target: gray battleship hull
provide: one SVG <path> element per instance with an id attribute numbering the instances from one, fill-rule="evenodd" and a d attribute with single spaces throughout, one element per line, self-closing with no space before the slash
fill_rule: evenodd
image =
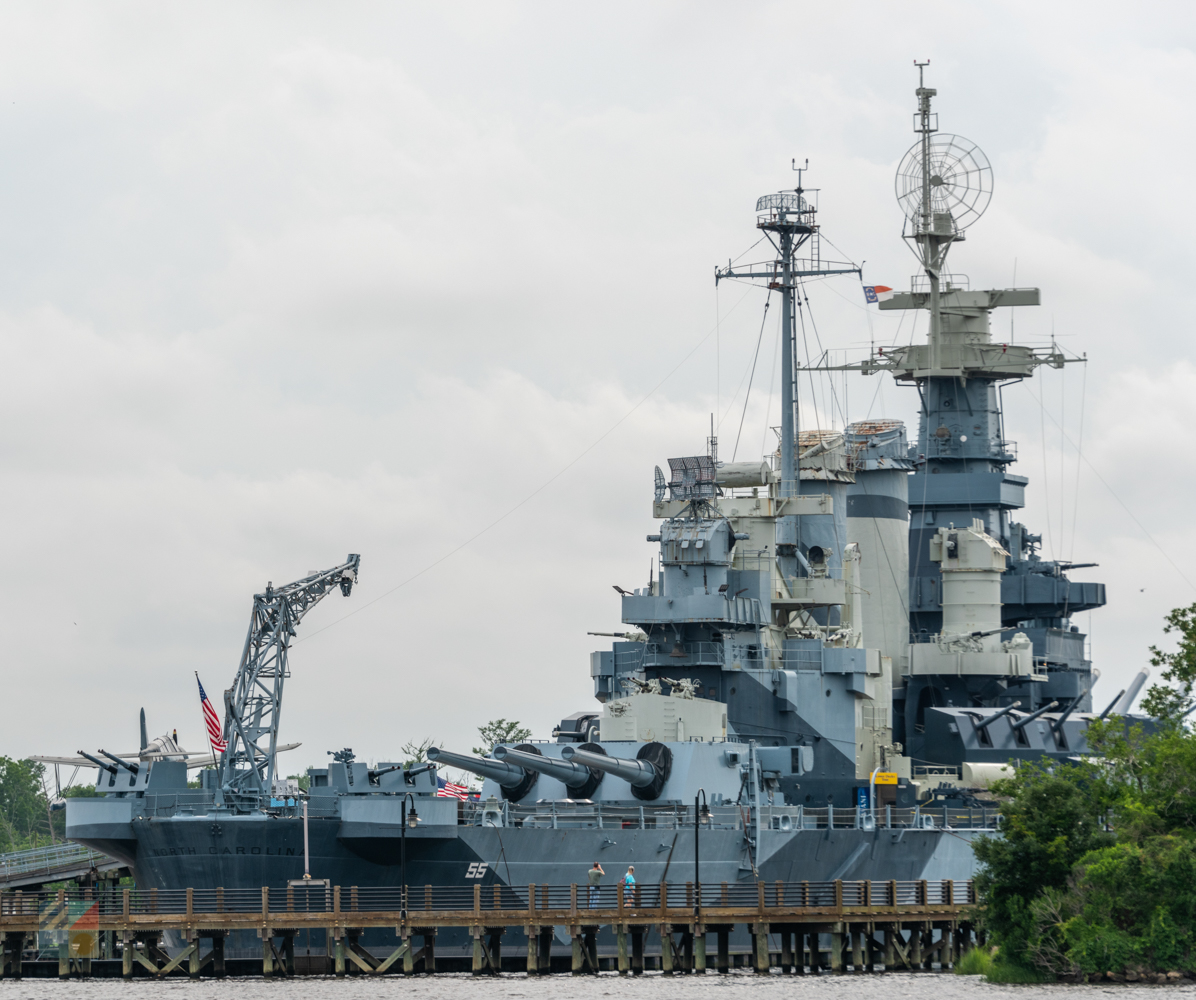
<path id="1" fill-rule="evenodd" d="M 502 884 L 515 886 L 584 883 L 587 868 L 599 860 L 611 882 L 633 864 L 640 883 L 686 882 L 694 879 L 694 829 L 524 829 L 460 826 L 414 830 L 406 840 L 408 886 L 464 886 Z M 763 831 L 762 857 L 754 874 L 741 830 L 712 829 L 700 834 L 702 882 L 781 881 L 968 879 L 976 872 L 971 840 L 980 830 L 874 829 Z M 299 818 L 142 818 L 130 824 L 132 837 L 114 838 L 82 827 L 72 831 L 73 839 L 122 859 L 132 867 L 139 887 L 252 888 L 281 886 L 304 875 L 303 824 Z M 315 819 L 309 825 L 311 875 L 336 885 L 394 887 L 401 885 L 401 840 L 397 837 L 344 838 L 340 819 Z M 480 879 L 466 877 L 483 863 L 486 867 Z"/>

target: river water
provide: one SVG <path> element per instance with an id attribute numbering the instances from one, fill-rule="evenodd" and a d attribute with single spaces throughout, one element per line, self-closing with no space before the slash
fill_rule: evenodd
<path id="1" fill-rule="evenodd" d="M 1000 986 L 987 984 L 979 977 L 964 977 L 947 973 L 851 975 L 794 977 L 774 973 L 766 977 L 738 970 L 726 975 L 664 977 L 660 973 L 624 978 L 612 972 L 589 978 L 564 975 L 530 979 L 518 974 L 475 978 L 466 974 L 443 974 L 432 977 L 303 977 L 289 980 L 239 979 L 155 982 L 148 979 L 69 981 L 23 979 L 0 981 L 0 1000 L 158 1000 L 282 1000 L 377 1000 L 390 997 L 414 1000 L 597 1000 L 628 998 L 644 1000 L 900 1000 L 904 997 L 939 1000 L 996 1000 L 1007 995 L 1022 1000 L 1091 1000 L 1108 994 L 1123 995 L 1128 990 L 1158 990 L 1190 1000 L 1196 995 L 1196 983 L 1173 986 L 1103 985 Z"/>

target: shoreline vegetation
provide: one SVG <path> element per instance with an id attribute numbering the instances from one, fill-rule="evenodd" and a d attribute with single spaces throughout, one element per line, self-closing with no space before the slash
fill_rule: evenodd
<path id="1" fill-rule="evenodd" d="M 984 975 L 993 983 L 1077 981 L 1181 982 L 1196 975 L 1196 735 L 1186 725 L 1196 679 L 1196 606 L 1171 611 L 1163 630 L 1178 637 L 1178 649 L 1168 653 L 1151 646 L 1151 665 L 1161 667 L 1164 684 L 1152 686 L 1142 704 L 1152 719 L 1146 724 L 1115 717 L 1090 723 L 1088 743 L 1100 756 L 1019 766 L 1013 776 L 994 783 L 993 792 L 1002 799 L 1000 836 L 979 838 L 974 847 L 981 866 L 976 883 L 983 909 L 981 925 L 994 949 L 976 948 L 961 959 L 957 972 Z"/>

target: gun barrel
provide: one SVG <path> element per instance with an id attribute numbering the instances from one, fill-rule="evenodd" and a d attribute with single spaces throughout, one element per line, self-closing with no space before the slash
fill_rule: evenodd
<path id="1" fill-rule="evenodd" d="M 562 756 L 566 760 L 611 774 L 628 781 L 633 787 L 642 788 L 652 784 L 656 777 L 656 768 L 646 760 L 618 758 L 595 753 L 570 746 L 566 746 L 562 751 Z"/>
<path id="2" fill-rule="evenodd" d="M 494 752 L 494 756 L 500 761 L 519 766 L 561 781 L 567 786 L 573 788 L 582 787 L 592 776 L 590 769 L 578 763 L 541 756 L 512 748 L 499 746 Z"/>
<path id="3" fill-rule="evenodd" d="M 1067 719 L 1083 698 L 1087 692 L 1085 691 L 1075 697 L 1061 715 L 1059 719 L 1052 725 L 1052 730 L 1057 733 L 1061 731 L 1064 724 Z"/>
<path id="4" fill-rule="evenodd" d="M 1103 712 L 1102 712 L 1099 717 L 1102 721 L 1111 713 L 1122 697 L 1125 693 L 1126 689 L 1122 688 Z"/>
<path id="5" fill-rule="evenodd" d="M 129 770 L 134 774 L 138 773 L 139 768 L 137 764 L 128 762 L 102 749 L 97 752 L 117 764 Z"/>
<path id="6" fill-rule="evenodd" d="M 77 753 L 91 762 L 101 769 L 107 771 L 112 774 L 116 774 L 117 770 L 113 765 L 106 763 L 91 755 L 81 750 L 77 751 Z"/>
<path id="7" fill-rule="evenodd" d="M 1119 699 L 1113 711 L 1117 714 L 1122 715 L 1128 713 L 1150 673 L 1149 667 L 1144 667 L 1135 676 L 1128 688 Z"/>
<path id="8" fill-rule="evenodd" d="M 1000 710 L 992 715 L 987 717 L 982 720 L 975 723 L 975 730 L 982 730 L 998 719 L 1008 714 L 1014 710 L 1020 707 L 1022 701 L 1018 700 Z"/>
<path id="9" fill-rule="evenodd" d="M 1051 702 L 1025 717 L 1014 722 L 1011 728 L 1016 731 L 1021 729 L 1047 712 L 1059 706 L 1058 700 Z"/>
<path id="10" fill-rule="evenodd" d="M 443 764 L 469 771 L 482 777 L 490 779 L 505 787 L 512 788 L 519 785 L 526 777 L 524 769 L 513 764 L 480 758 L 470 755 L 459 754 L 433 747 L 427 751 L 427 758 L 435 764 Z"/>

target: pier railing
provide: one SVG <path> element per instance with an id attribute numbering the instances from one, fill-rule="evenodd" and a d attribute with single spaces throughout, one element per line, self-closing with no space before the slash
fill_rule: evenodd
<path id="1" fill-rule="evenodd" d="M 405 899 L 401 887 L 331 887 L 322 882 L 300 887 L 248 889 L 93 889 L 0 893 L 0 928 L 7 920 L 33 917 L 55 907 L 83 908 L 97 918 L 216 914 L 251 914 L 272 923 L 302 916 L 306 921 L 318 914 L 334 915 L 397 912 L 430 913 L 514 911 L 527 912 L 646 911 L 708 909 L 823 910 L 847 907 L 879 908 L 965 906 L 977 902 L 972 881 L 837 881 L 702 883 L 696 892 L 693 882 L 634 885 L 544 885 L 408 886 Z"/>

